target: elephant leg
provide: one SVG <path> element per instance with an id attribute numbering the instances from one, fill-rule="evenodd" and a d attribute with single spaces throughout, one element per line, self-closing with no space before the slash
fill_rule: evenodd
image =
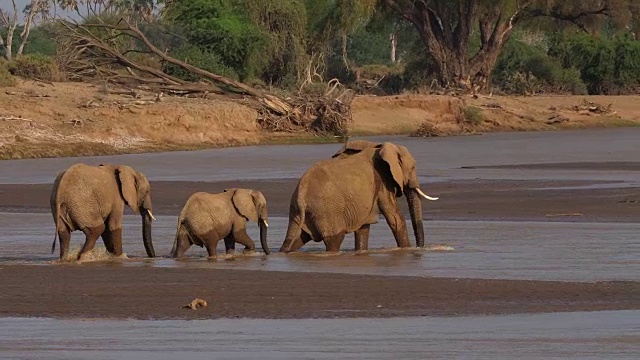
<path id="1" fill-rule="evenodd" d="M 82 255 L 92 250 L 95 246 L 97 240 L 105 230 L 105 225 L 101 223 L 98 227 L 88 228 L 83 229 L 86 238 L 85 243 L 79 254 L 78 258 L 80 259 Z"/>
<path id="2" fill-rule="evenodd" d="M 245 246 L 244 252 L 251 251 L 255 251 L 255 244 L 251 238 L 250 238 L 245 229 L 239 229 L 237 230 L 233 230 L 232 235 L 236 242 L 237 242 Z"/>
<path id="3" fill-rule="evenodd" d="M 360 229 L 356 230 L 354 234 L 355 236 L 355 249 L 356 251 L 363 250 L 368 250 L 368 241 L 370 228 L 370 224 L 364 224 Z"/>
<path id="4" fill-rule="evenodd" d="M 341 232 L 340 234 L 333 236 L 325 237 L 323 240 L 325 244 L 327 253 L 328 252 L 339 252 L 340 248 L 345 236 L 345 232 Z"/>
<path id="5" fill-rule="evenodd" d="M 209 257 L 212 258 L 217 256 L 217 245 L 218 241 L 216 240 L 212 240 L 210 241 L 205 241 L 204 243 Z"/>
<path id="6" fill-rule="evenodd" d="M 293 252 L 298 250 L 299 249 L 304 245 L 312 240 L 311 236 L 305 232 L 303 231 L 302 231 L 300 236 L 294 240 L 291 244 L 289 251 L 289 252 Z"/>
<path id="7" fill-rule="evenodd" d="M 220 236 L 215 232 L 214 231 L 210 231 L 200 238 L 206 249 L 209 257 L 211 258 L 216 257 L 217 253 L 217 246 L 219 239 L 220 241 Z"/>
<path id="8" fill-rule="evenodd" d="M 122 250 L 122 228 L 115 229 L 111 229 L 107 226 L 101 236 L 103 240 L 105 247 L 109 253 L 118 256 L 122 255 L 123 251 Z"/>
<path id="9" fill-rule="evenodd" d="M 68 229 L 58 230 L 58 236 L 60 243 L 60 260 L 64 260 L 68 254 L 69 253 L 69 249 L 71 236 L 71 233 Z"/>
<path id="10" fill-rule="evenodd" d="M 231 254 L 235 253 L 235 240 L 232 234 L 228 234 L 224 239 L 225 246 L 225 250 L 227 254 Z"/>
<path id="11" fill-rule="evenodd" d="M 385 218 L 388 225 L 391 229 L 398 247 L 404 248 L 410 246 L 405 219 L 394 196 L 392 200 L 380 198 L 379 203 L 380 211 Z"/>

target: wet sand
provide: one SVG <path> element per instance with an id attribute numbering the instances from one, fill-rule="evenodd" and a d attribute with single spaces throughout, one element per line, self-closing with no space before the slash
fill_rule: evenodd
<path id="1" fill-rule="evenodd" d="M 115 265 L 86 264 L 53 266 L 0 266 L 0 316 L 27 316 L 63 318 L 166 319 L 241 318 L 336 318 L 495 314 L 640 309 L 640 282 L 614 282 L 580 283 L 565 282 L 397 277 L 336 274 L 297 273 L 211 269 L 155 268 L 148 267 L 128 268 Z M 180 308 L 196 297 L 204 299 L 210 304 L 207 308 L 196 311 Z"/>

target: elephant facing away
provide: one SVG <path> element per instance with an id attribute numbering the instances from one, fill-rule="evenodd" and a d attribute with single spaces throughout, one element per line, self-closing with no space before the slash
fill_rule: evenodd
<path id="1" fill-rule="evenodd" d="M 355 232 L 355 250 L 367 250 L 370 225 L 378 222 L 378 214 L 382 213 L 392 231 L 398 247 L 410 247 L 405 220 L 396 198 L 405 195 L 408 203 L 417 246 L 424 247 L 424 234 L 420 196 L 430 200 L 438 200 L 425 194 L 420 190 L 416 168 L 416 162 L 406 147 L 387 142 L 381 144 L 361 140 L 349 141 L 331 159 L 320 161 L 310 168 L 301 178 L 291 199 L 287 234 L 280 251 L 285 252 L 295 251 L 311 240 L 324 242 L 328 252 L 335 252 L 339 250 L 346 233 Z"/>
<path id="2" fill-rule="evenodd" d="M 122 222 L 125 204 L 129 206 L 135 214 L 140 214 L 142 219 L 143 241 L 146 252 L 149 257 L 155 257 L 151 233 L 151 222 L 155 219 L 152 213 L 152 207 L 149 182 L 145 175 L 128 166 L 107 164 L 96 166 L 77 163 L 60 173 L 55 180 L 50 199 L 50 205 L 57 232 L 52 245 L 52 254 L 55 250 L 56 236 L 60 240 L 60 260 L 68 255 L 71 232 L 79 230 L 85 234 L 86 239 L 78 259 L 82 260 L 82 255 L 93 249 L 98 237 L 102 237 L 106 248 L 109 253 L 116 255 L 122 255 Z"/>
<path id="3" fill-rule="evenodd" d="M 186 202 L 179 216 L 175 240 L 170 256 L 174 258 L 182 257 L 192 244 L 206 247 L 209 257 L 215 257 L 218 240 L 224 239 L 226 252 L 230 253 L 234 251 L 236 242 L 245 245 L 245 251 L 255 251 L 255 244 L 246 231 L 248 220 L 258 222 L 260 229 L 260 241 L 263 249 L 266 254 L 270 253 L 267 242 L 267 234 L 268 220 L 266 199 L 261 192 L 249 189 L 232 188 L 234 189 L 225 189 L 223 193 L 212 194 L 203 192 L 194 193 Z"/>

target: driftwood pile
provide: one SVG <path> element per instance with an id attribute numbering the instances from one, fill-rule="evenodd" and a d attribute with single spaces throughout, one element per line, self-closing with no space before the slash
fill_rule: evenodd
<path id="1" fill-rule="evenodd" d="M 610 115 L 616 113 L 612 109 L 612 104 L 605 106 L 601 104 L 583 99 L 581 103 L 578 105 L 573 106 L 573 110 L 579 113 L 584 114 L 591 114 L 593 113 L 603 115 Z"/>
<path id="2" fill-rule="evenodd" d="M 235 99 L 242 97 L 243 102 L 253 106 L 258 110 L 259 116 L 257 120 L 267 131 L 309 131 L 321 134 L 344 136 L 352 119 L 350 105 L 353 95 L 351 91 L 343 89 L 339 82 L 329 83 L 325 92 L 320 96 L 308 96 L 302 95 L 285 98 L 259 90 L 241 82 L 209 72 L 172 57 L 152 44 L 137 26 L 122 19 L 115 25 L 102 23 L 90 24 L 80 24 L 68 21 L 60 21 L 63 29 L 59 37 L 58 63 L 70 80 L 87 82 L 99 80 L 121 85 L 129 88 L 125 92 L 148 91 L 160 94 L 184 96 L 197 94 L 202 97 L 212 93 Z M 183 80 L 168 74 L 159 69 L 133 61 L 127 54 L 133 52 L 144 52 L 164 62 L 181 68 L 204 79 L 198 83 Z M 146 50 L 132 49 L 121 51 L 115 43 L 121 39 L 130 39 L 131 43 L 143 44 Z"/>
<path id="3" fill-rule="evenodd" d="M 312 131 L 323 134 L 330 134 L 343 137 L 347 135 L 349 125 L 352 119 L 350 104 L 355 94 L 352 90 L 346 89 L 336 80 L 331 80 L 322 94 L 300 94 L 294 99 L 288 99 L 291 103 L 295 104 L 292 111 L 287 114 L 275 114 L 267 109 L 262 109 L 259 113 L 258 123 L 266 130 L 277 132 L 289 132 L 302 130 L 307 131 Z"/>

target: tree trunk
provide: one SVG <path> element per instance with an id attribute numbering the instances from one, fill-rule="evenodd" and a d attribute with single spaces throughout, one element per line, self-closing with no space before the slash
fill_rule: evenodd
<path id="1" fill-rule="evenodd" d="M 412 23 L 419 33 L 427 53 L 435 62 L 438 77 L 443 87 L 460 87 L 475 91 L 483 90 L 486 86 L 492 69 L 502 48 L 519 17 L 521 9 L 528 5 L 531 1 L 523 1 L 517 9 L 510 13 L 505 13 L 501 2 L 495 2 L 482 4 L 479 0 L 437 1 L 385 0 L 385 4 L 394 10 L 401 16 Z M 477 53 L 470 57 L 468 53 L 472 29 L 478 26 L 481 45 Z"/>
<path id="2" fill-rule="evenodd" d="M 391 46 L 390 60 L 392 64 L 395 64 L 397 61 L 396 55 L 397 53 L 397 34 L 395 33 L 390 34 Z"/>
<path id="3" fill-rule="evenodd" d="M 12 48 L 13 42 L 13 37 L 15 29 L 15 24 L 14 26 L 10 26 L 7 30 L 8 31 L 7 36 L 7 38 L 5 46 L 5 58 L 10 61 L 12 60 L 13 56 Z"/>
<path id="4" fill-rule="evenodd" d="M 31 0 L 30 4 L 30 8 L 22 31 L 20 35 L 20 43 L 16 55 L 18 57 L 22 55 L 25 45 L 29 36 L 31 27 L 36 13 L 42 5 L 40 0 Z"/>

